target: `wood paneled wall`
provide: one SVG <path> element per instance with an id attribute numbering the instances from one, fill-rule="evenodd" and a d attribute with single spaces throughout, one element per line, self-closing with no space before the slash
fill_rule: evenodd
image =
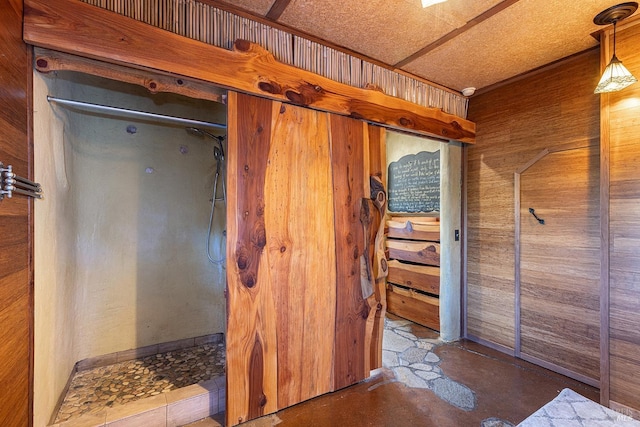
<path id="1" fill-rule="evenodd" d="M 23 196 L 16 195 L 11 199 L 6 198 L 0 202 L 0 314 L 0 426 L 30 426 L 32 374 L 33 311 L 31 245 L 32 226 L 30 222 L 32 201 Z M 0 5 L 0 45 L 2 49 L 2 59 L 0 65 L 0 160 L 5 166 L 12 165 L 15 173 L 26 178 L 31 175 L 32 157 L 29 140 L 31 129 L 30 100 L 31 70 L 30 55 L 26 46 L 22 41 L 21 22 L 22 0 L 1 0 Z"/>
<path id="2" fill-rule="evenodd" d="M 467 336 L 498 345 L 505 349 L 515 349 L 514 228 L 514 172 L 536 156 L 543 149 L 583 141 L 593 141 L 599 139 L 599 98 L 592 93 L 599 77 L 599 55 L 595 49 L 558 64 L 554 68 L 542 71 L 470 99 L 469 118 L 477 123 L 477 145 L 467 148 L 467 285 Z M 571 247 L 571 236 L 566 236 L 567 250 Z"/>
<path id="3" fill-rule="evenodd" d="M 608 114 L 609 131 L 610 209 L 609 237 L 610 241 L 610 268 L 609 272 L 610 294 L 610 400 L 633 409 L 636 416 L 640 415 L 640 333 L 640 149 L 640 84 L 636 83 L 622 91 L 605 96 L 603 114 Z M 618 30 L 616 52 L 625 65 L 636 77 L 640 77 L 640 20 L 633 25 Z"/>

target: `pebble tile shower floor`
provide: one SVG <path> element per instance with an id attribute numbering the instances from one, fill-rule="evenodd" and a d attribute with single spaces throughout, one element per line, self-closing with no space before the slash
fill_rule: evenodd
<path id="1" fill-rule="evenodd" d="M 225 346 L 223 342 L 202 345 L 180 350 L 172 351 L 77 372 L 72 380 L 68 391 L 57 415 L 55 423 L 59 423 L 87 413 L 98 411 L 104 408 L 126 403 L 167 392 L 211 379 L 225 374 Z"/>

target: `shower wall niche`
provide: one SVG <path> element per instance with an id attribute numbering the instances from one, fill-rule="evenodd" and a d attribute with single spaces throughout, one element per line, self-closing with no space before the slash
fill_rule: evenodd
<path id="1" fill-rule="evenodd" d="M 144 88 L 76 73 L 61 72 L 44 75 L 36 72 L 34 76 L 34 139 L 35 179 L 45 188 L 45 198 L 35 205 L 35 368 L 34 425 L 47 425 L 76 362 L 84 359 L 146 346 L 225 331 L 225 265 L 208 262 L 206 243 L 216 162 L 214 158 L 214 140 L 187 133 L 184 127 L 134 119 L 123 116 L 92 113 L 50 104 L 46 95 L 219 123 L 226 123 L 226 107 L 221 104 L 169 94 L 150 95 Z M 218 260 L 225 257 L 225 204 L 218 202 L 215 208 L 211 239 L 211 256 Z M 218 184 L 218 197 L 223 195 Z"/>

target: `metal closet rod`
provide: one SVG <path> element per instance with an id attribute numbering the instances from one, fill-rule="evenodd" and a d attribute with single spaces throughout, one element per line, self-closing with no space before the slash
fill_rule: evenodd
<path id="1" fill-rule="evenodd" d="M 219 129 L 226 129 L 227 125 L 223 124 L 209 122 L 153 113 L 103 105 L 65 99 L 49 96 L 47 97 L 48 102 L 68 106 L 77 107 L 91 111 L 98 112 L 103 112 L 123 114 L 132 117 L 144 119 L 152 119 L 168 123 L 176 124 L 194 127 L 203 127 Z"/>

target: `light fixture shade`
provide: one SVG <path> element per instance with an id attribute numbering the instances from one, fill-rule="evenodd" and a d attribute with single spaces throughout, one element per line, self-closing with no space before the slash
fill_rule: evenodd
<path id="1" fill-rule="evenodd" d="M 595 93 L 603 93 L 619 91 L 636 82 L 637 80 L 614 54 L 610 62 L 605 69 L 601 78 L 594 92 Z"/>
<path id="2" fill-rule="evenodd" d="M 422 4 L 422 7 L 425 8 L 436 4 L 445 2 L 447 0 L 421 0 Z"/>

